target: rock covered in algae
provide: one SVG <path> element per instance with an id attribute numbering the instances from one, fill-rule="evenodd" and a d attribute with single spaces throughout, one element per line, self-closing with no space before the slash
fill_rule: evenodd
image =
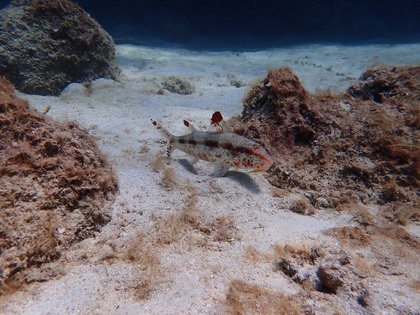
<path id="1" fill-rule="evenodd" d="M 274 185 L 283 189 L 302 189 L 306 191 L 312 205 L 319 205 L 321 200 L 329 207 L 338 207 L 342 202 L 359 201 L 364 203 L 395 204 L 415 204 L 419 201 L 417 192 L 420 185 L 420 149 L 419 141 L 420 111 L 418 106 L 420 99 L 420 67 L 382 67 L 368 69 L 358 82 L 354 83 L 345 93 L 339 96 L 325 95 L 314 95 L 307 92 L 290 69 L 285 68 L 270 72 L 265 79 L 253 86 L 245 98 L 242 116 L 235 126 L 236 132 L 259 142 L 265 146 L 276 163 L 270 170 L 268 179 Z"/>
<path id="2" fill-rule="evenodd" d="M 52 1 L 45 0 L 15 0 L 7 7 L 0 11 L 0 75 L 5 77 L 20 91 L 31 94 L 48 95 L 58 95 L 68 84 L 88 82 L 98 78 L 118 79 L 120 71 L 115 62 L 115 48 L 113 40 L 109 34 L 92 18 L 81 8 L 69 0 Z"/>
<path id="3" fill-rule="evenodd" d="M 27 102 L 15 97 L 13 86 L 3 78 L 0 78 L 0 246 L 0 296 L 11 286 L 15 288 L 27 282 L 36 281 L 44 281 L 56 271 L 46 268 L 43 275 L 43 265 L 57 260 L 65 249 L 75 243 L 92 236 L 110 221 L 110 205 L 118 189 L 116 176 L 102 155 L 98 150 L 94 141 L 87 131 L 80 128 L 74 123 L 58 123 L 29 108 Z"/>

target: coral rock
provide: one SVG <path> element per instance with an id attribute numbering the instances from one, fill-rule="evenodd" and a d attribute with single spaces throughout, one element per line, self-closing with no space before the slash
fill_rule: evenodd
<path id="1" fill-rule="evenodd" d="M 268 151 L 275 162 L 269 171 L 268 181 L 281 189 L 300 189 L 311 192 L 313 197 L 308 200 L 315 208 L 324 207 L 332 207 L 339 208 L 341 202 L 358 201 L 365 203 L 418 203 L 417 191 L 420 186 L 420 153 L 419 144 L 420 114 L 419 106 L 420 96 L 420 67 L 410 67 L 400 68 L 390 67 L 369 69 L 361 79 L 365 80 L 354 85 L 348 90 L 350 94 L 343 94 L 339 96 L 325 95 L 312 95 L 303 88 L 298 79 L 288 67 L 270 72 L 267 77 L 253 87 L 245 98 L 242 116 L 233 127 L 234 131 L 263 145 Z M 332 196 L 333 190 L 340 192 L 340 199 Z M 379 100 L 381 104 L 374 103 L 370 99 Z"/>
<path id="2" fill-rule="evenodd" d="M 372 100 L 378 103 L 382 103 L 391 98 L 403 97 L 413 92 L 419 97 L 420 89 L 420 71 L 414 67 L 401 67 L 403 68 L 379 66 L 370 68 L 362 74 L 358 82 L 354 84 L 347 89 L 347 93 L 356 98 L 359 98 L 363 100 Z"/>
<path id="3" fill-rule="evenodd" d="M 320 291 L 326 292 L 329 293 L 337 293 L 338 289 L 343 285 L 343 281 L 342 279 L 343 275 L 337 267 L 331 266 L 320 266 L 317 271 L 317 275 L 319 279 L 320 283 Z"/>
<path id="4" fill-rule="evenodd" d="M 37 279 L 42 279 L 43 275 L 30 274 L 32 266 L 40 267 L 44 264 L 57 260 L 62 255 L 62 250 L 79 241 L 92 236 L 110 221 L 110 205 L 118 189 L 116 176 L 96 147 L 95 143 L 85 130 L 80 129 L 75 123 L 60 124 L 29 108 L 27 102 L 16 98 L 13 92 L 13 86 L 3 78 L 0 78 L 0 256 L 0 295 L 6 291 L 7 283 L 17 287 L 23 283 Z"/>
<path id="5" fill-rule="evenodd" d="M 162 83 L 162 84 L 164 88 L 172 93 L 174 93 L 182 95 L 187 95 L 191 94 L 195 91 L 195 87 L 189 82 L 184 79 L 178 77 L 172 76 L 168 78 Z"/>
<path id="6" fill-rule="evenodd" d="M 120 71 L 115 62 L 115 49 L 113 39 L 84 10 L 69 0 L 52 1 L 44 0 L 15 0 L 7 7 L 0 11 L 0 74 L 8 79 L 20 91 L 31 94 L 48 95 L 57 95 L 69 84 L 74 82 L 81 83 L 88 82 L 98 78 L 118 79 Z"/>

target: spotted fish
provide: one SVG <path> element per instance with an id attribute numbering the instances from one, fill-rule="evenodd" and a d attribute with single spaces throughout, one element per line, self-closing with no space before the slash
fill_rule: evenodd
<path id="1" fill-rule="evenodd" d="M 199 159 L 215 163 L 214 176 L 224 176 L 229 169 L 233 168 L 240 171 L 257 172 L 265 171 L 274 163 L 266 151 L 260 144 L 234 133 L 228 132 L 227 126 L 220 112 L 215 112 L 212 117 L 211 124 L 216 127 L 216 132 L 202 131 L 198 130 L 186 120 L 184 120 L 184 125 L 190 128 L 191 133 L 183 136 L 174 136 L 168 131 L 154 120 L 150 119 L 154 126 L 168 138 L 167 153 L 168 157 L 176 149 L 180 150 L 194 157 L 193 164 L 199 160 Z"/>

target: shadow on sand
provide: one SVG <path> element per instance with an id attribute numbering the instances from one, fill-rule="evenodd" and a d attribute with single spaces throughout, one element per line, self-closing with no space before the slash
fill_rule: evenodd
<path id="1" fill-rule="evenodd" d="M 254 180 L 253 177 L 246 173 L 233 171 L 229 171 L 228 173 L 227 171 L 226 177 L 236 182 L 245 188 L 249 191 L 255 194 L 261 193 L 261 190 Z"/>
<path id="2" fill-rule="evenodd" d="M 257 194 L 261 192 L 260 188 L 258 186 L 250 175 L 246 173 L 234 171 L 228 171 L 225 176 L 226 177 L 236 182 L 249 191 L 255 194 Z M 189 172 L 193 174 L 198 175 L 199 174 L 193 165 L 186 159 L 181 159 L 177 160 L 180 164 L 182 166 Z"/>

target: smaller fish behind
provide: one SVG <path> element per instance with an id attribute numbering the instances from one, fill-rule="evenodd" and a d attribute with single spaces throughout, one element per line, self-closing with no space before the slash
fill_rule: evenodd
<path id="1" fill-rule="evenodd" d="M 242 171 L 246 171 L 254 173 L 264 171 L 274 163 L 264 148 L 259 144 L 242 136 L 227 131 L 227 127 L 220 112 L 215 112 L 212 117 L 211 124 L 217 128 L 217 132 L 203 131 L 199 131 L 193 126 L 188 121 L 184 120 L 184 125 L 190 128 L 191 133 L 183 136 L 176 136 L 172 134 L 154 120 L 150 120 L 156 128 L 168 139 L 167 152 L 168 157 L 176 149 L 180 150 L 194 157 L 193 163 L 197 162 L 199 159 L 215 163 L 214 176 L 223 176 L 231 168 Z"/>

